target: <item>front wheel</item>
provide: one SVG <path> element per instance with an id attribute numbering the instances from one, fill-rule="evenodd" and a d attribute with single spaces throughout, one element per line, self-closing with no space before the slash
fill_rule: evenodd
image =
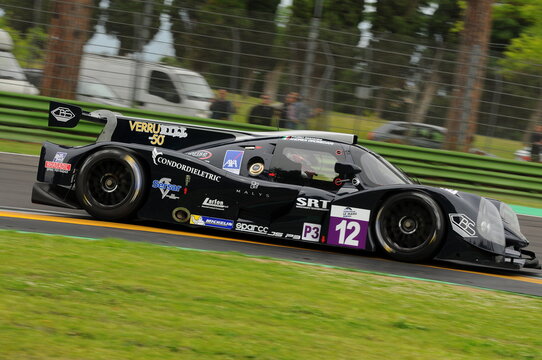
<path id="1" fill-rule="evenodd" d="M 108 220 L 112 220 L 128 218 L 136 212 L 144 197 L 145 174 L 140 163 L 132 154 L 120 149 L 104 149 L 91 154 L 86 160 L 78 173 L 76 181 L 76 196 L 83 208 L 94 217 Z"/>
<path id="2" fill-rule="evenodd" d="M 441 210 L 436 202 L 426 194 L 417 192 L 408 192 L 392 196 L 385 201 L 377 213 L 374 225 L 374 235 L 381 248 L 391 257 L 401 261 L 416 262 L 431 259 L 437 252 L 444 238 L 445 226 L 444 218 Z"/>

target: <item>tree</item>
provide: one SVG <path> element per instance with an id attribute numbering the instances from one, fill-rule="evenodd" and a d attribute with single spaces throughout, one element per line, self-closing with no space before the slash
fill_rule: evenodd
<path id="1" fill-rule="evenodd" d="M 448 129 L 445 147 L 450 150 L 457 150 L 468 151 L 477 129 L 478 112 L 483 83 L 483 78 L 487 56 L 491 25 L 492 0 L 468 0 L 463 32 L 462 33 L 455 75 L 454 89 L 447 122 Z"/>
<path id="2" fill-rule="evenodd" d="M 518 2 L 519 16 L 524 24 L 528 25 L 523 27 L 519 36 L 511 40 L 509 45 L 504 53 L 506 57 L 498 63 L 502 66 L 505 78 L 521 83 L 523 90 L 529 86 L 537 91 L 533 94 L 529 94 L 529 97 L 538 99 L 533 104 L 533 109 L 527 122 L 523 128 L 526 130 L 523 137 L 523 141 L 527 142 L 531 132 L 536 123 L 542 123 L 542 89 L 542 47 L 542 3 L 539 1 L 530 1 L 526 0 Z"/>
<path id="3" fill-rule="evenodd" d="M 106 20 L 104 24 L 106 33 L 116 36 L 120 43 L 118 55 L 123 56 L 130 53 L 141 51 L 144 45 L 151 41 L 160 28 L 160 18 L 165 9 L 164 0 L 143 0 L 137 1 L 115 0 L 109 0 L 109 7 L 104 10 Z"/>

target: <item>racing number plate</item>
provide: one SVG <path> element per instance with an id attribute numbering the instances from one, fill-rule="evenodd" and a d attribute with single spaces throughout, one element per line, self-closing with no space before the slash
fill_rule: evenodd
<path id="1" fill-rule="evenodd" d="M 370 215 L 370 210 L 333 205 L 331 208 L 327 244 L 344 247 L 360 249 L 365 249 Z"/>

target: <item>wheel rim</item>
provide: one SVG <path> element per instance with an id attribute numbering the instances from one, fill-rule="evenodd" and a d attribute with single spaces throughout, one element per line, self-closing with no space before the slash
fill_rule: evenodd
<path id="1" fill-rule="evenodd" d="M 393 203 L 381 210 L 378 217 L 377 227 L 378 235 L 393 251 L 397 251 L 405 253 L 417 251 L 435 240 L 437 232 L 436 229 L 440 226 L 432 208 L 420 199 L 414 197 L 399 200 Z"/>
<path id="2" fill-rule="evenodd" d="M 132 191 L 132 173 L 129 167 L 123 163 L 113 159 L 104 159 L 95 164 L 89 173 L 87 184 L 90 196 L 99 204 L 104 207 L 113 207 L 122 204 L 129 196 Z"/>

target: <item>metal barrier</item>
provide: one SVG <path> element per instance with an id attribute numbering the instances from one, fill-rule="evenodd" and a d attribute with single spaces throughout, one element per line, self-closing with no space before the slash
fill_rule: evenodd
<path id="1" fill-rule="evenodd" d="M 542 164 L 516 161 L 463 153 L 423 148 L 364 140 L 359 143 L 386 157 L 391 162 L 402 169 L 410 176 L 415 177 L 425 184 L 487 194 L 491 196 L 513 196 L 535 202 L 539 200 L 542 208 Z M 50 100 L 59 100 L 47 97 L 0 92 L 0 138 L 9 139 L 33 135 L 41 140 L 57 140 L 69 144 L 81 144 L 93 142 L 101 129 L 100 125 L 83 121 L 74 129 L 59 129 L 54 131 L 47 127 L 47 113 Z M 175 115 L 150 111 L 106 106 L 75 101 L 69 101 L 89 111 L 106 108 L 130 116 L 201 125 L 252 131 L 271 130 L 264 126 Z"/>

